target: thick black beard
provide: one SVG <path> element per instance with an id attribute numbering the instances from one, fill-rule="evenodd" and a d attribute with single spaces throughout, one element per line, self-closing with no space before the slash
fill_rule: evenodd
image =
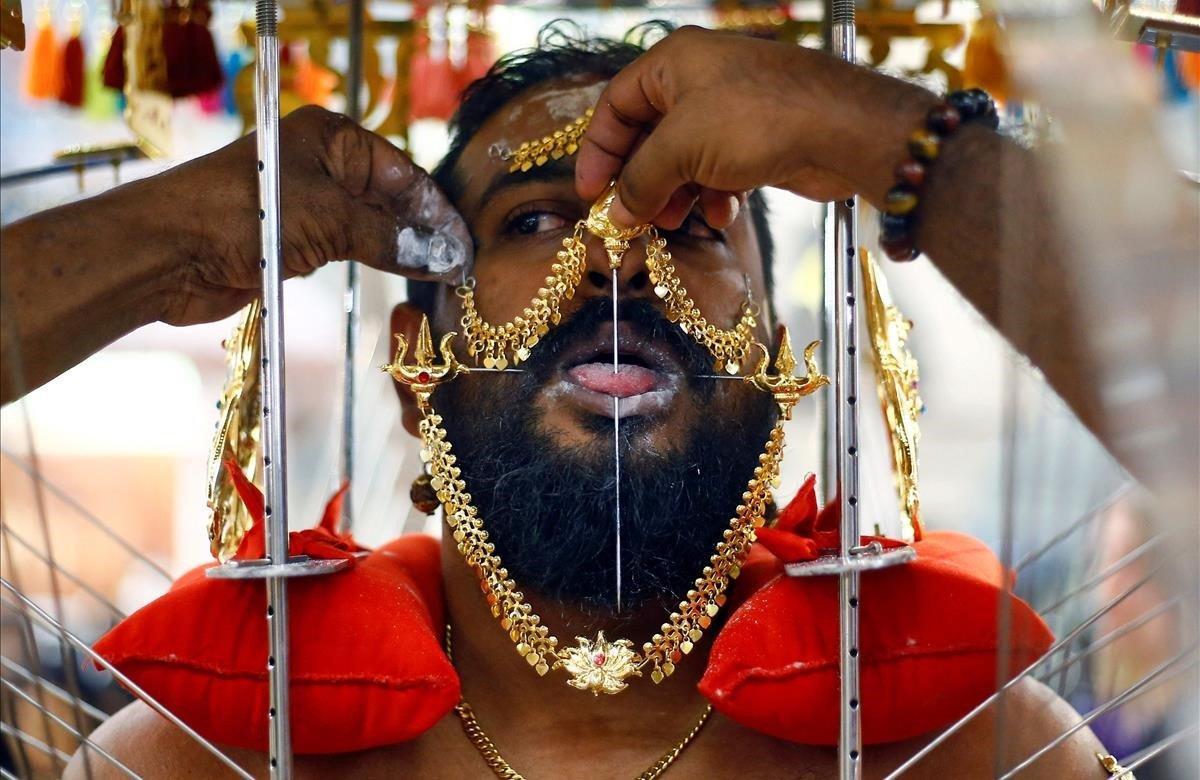
<path id="1" fill-rule="evenodd" d="M 572 449 L 555 443 L 543 430 L 534 397 L 558 368 L 558 356 L 580 338 L 591 338 L 611 316 L 611 298 L 592 299 L 543 339 L 522 374 L 464 377 L 438 391 L 434 398 L 467 485 L 498 554 L 519 587 L 555 601 L 610 615 L 616 610 L 615 499 L 611 419 L 595 417 L 596 442 Z M 650 421 L 626 418 L 621 420 L 622 611 L 632 611 L 654 602 L 673 607 L 693 585 L 733 516 L 774 423 L 775 413 L 771 398 L 740 384 L 691 379 L 675 402 L 692 404 L 695 427 L 668 452 L 648 451 L 643 433 Z M 620 316 L 644 338 L 665 342 L 679 357 L 687 374 L 713 373 L 711 356 L 646 301 L 632 300 L 621 305 Z M 738 402 L 713 403 L 725 393 L 739 393 Z"/>

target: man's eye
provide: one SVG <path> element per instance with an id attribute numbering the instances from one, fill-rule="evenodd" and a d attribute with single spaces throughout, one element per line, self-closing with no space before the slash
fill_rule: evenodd
<path id="1" fill-rule="evenodd" d="M 720 231 L 714 229 L 708 225 L 698 213 L 692 211 L 678 229 L 672 232 L 677 235 L 706 240 L 723 240 L 724 234 Z"/>
<path id="2" fill-rule="evenodd" d="M 531 211 L 516 216 L 510 219 L 506 227 L 506 232 L 515 235 L 533 235 L 549 231 L 562 230 L 568 222 L 564 218 L 551 212 L 541 211 Z"/>

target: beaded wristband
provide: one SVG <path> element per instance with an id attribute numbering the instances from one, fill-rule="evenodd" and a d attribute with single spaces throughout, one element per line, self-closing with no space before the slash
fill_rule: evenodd
<path id="1" fill-rule="evenodd" d="M 880 246 L 893 261 L 909 261 L 920 254 L 913 237 L 920 198 L 928 166 L 938 157 L 942 145 L 962 124 L 978 122 L 994 130 L 998 127 L 998 117 L 994 103 L 988 94 L 980 89 L 951 92 L 943 102 L 931 108 L 926 116 L 924 127 L 913 132 L 908 141 L 908 147 L 911 157 L 898 165 L 895 172 L 898 182 L 886 194 L 883 212 L 880 217 Z"/>

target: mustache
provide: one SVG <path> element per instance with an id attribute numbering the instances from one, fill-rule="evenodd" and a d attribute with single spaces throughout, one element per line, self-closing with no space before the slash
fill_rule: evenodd
<path id="1" fill-rule="evenodd" d="M 664 345 L 673 355 L 687 375 L 714 373 L 715 360 L 705 348 L 685 333 L 649 301 L 642 299 L 629 299 L 618 302 L 617 318 L 628 326 L 639 339 Z M 580 341 L 594 339 L 600 327 L 612 322 L 612 297 L 607 296 L 587 299 L 575 313 L 550 330 L 540 341 L 530 358 L 521 365 L 539 383 L 551 377 L 558 369 L 562 354 Z"/>

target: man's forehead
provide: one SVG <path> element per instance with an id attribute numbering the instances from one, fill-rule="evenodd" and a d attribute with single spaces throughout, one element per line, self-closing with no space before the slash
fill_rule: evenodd
<path id="1" fill-rule="evenodd" d="M 502 152 L 511 152 L 527 141 L 535 141 L 565 127 L 593 107 L 608 81 L 593 75 L 583 75 L 550 81 L 520 93 L 494 112 L 469 141 L 456 165 L 455 174 L 462 186 L 461 191 L 468 207 L 483 200 L 483 193 L 493 189 L 497 181 L 508 176 L 509 163 L 502 159 Z M 574 161 L 563 158 L 545 172 L 560 174 L 563 168 L 572 169 Z M 511 174 L 518 177 L 539 178 L 537 168 L 530 172 Z"/>

